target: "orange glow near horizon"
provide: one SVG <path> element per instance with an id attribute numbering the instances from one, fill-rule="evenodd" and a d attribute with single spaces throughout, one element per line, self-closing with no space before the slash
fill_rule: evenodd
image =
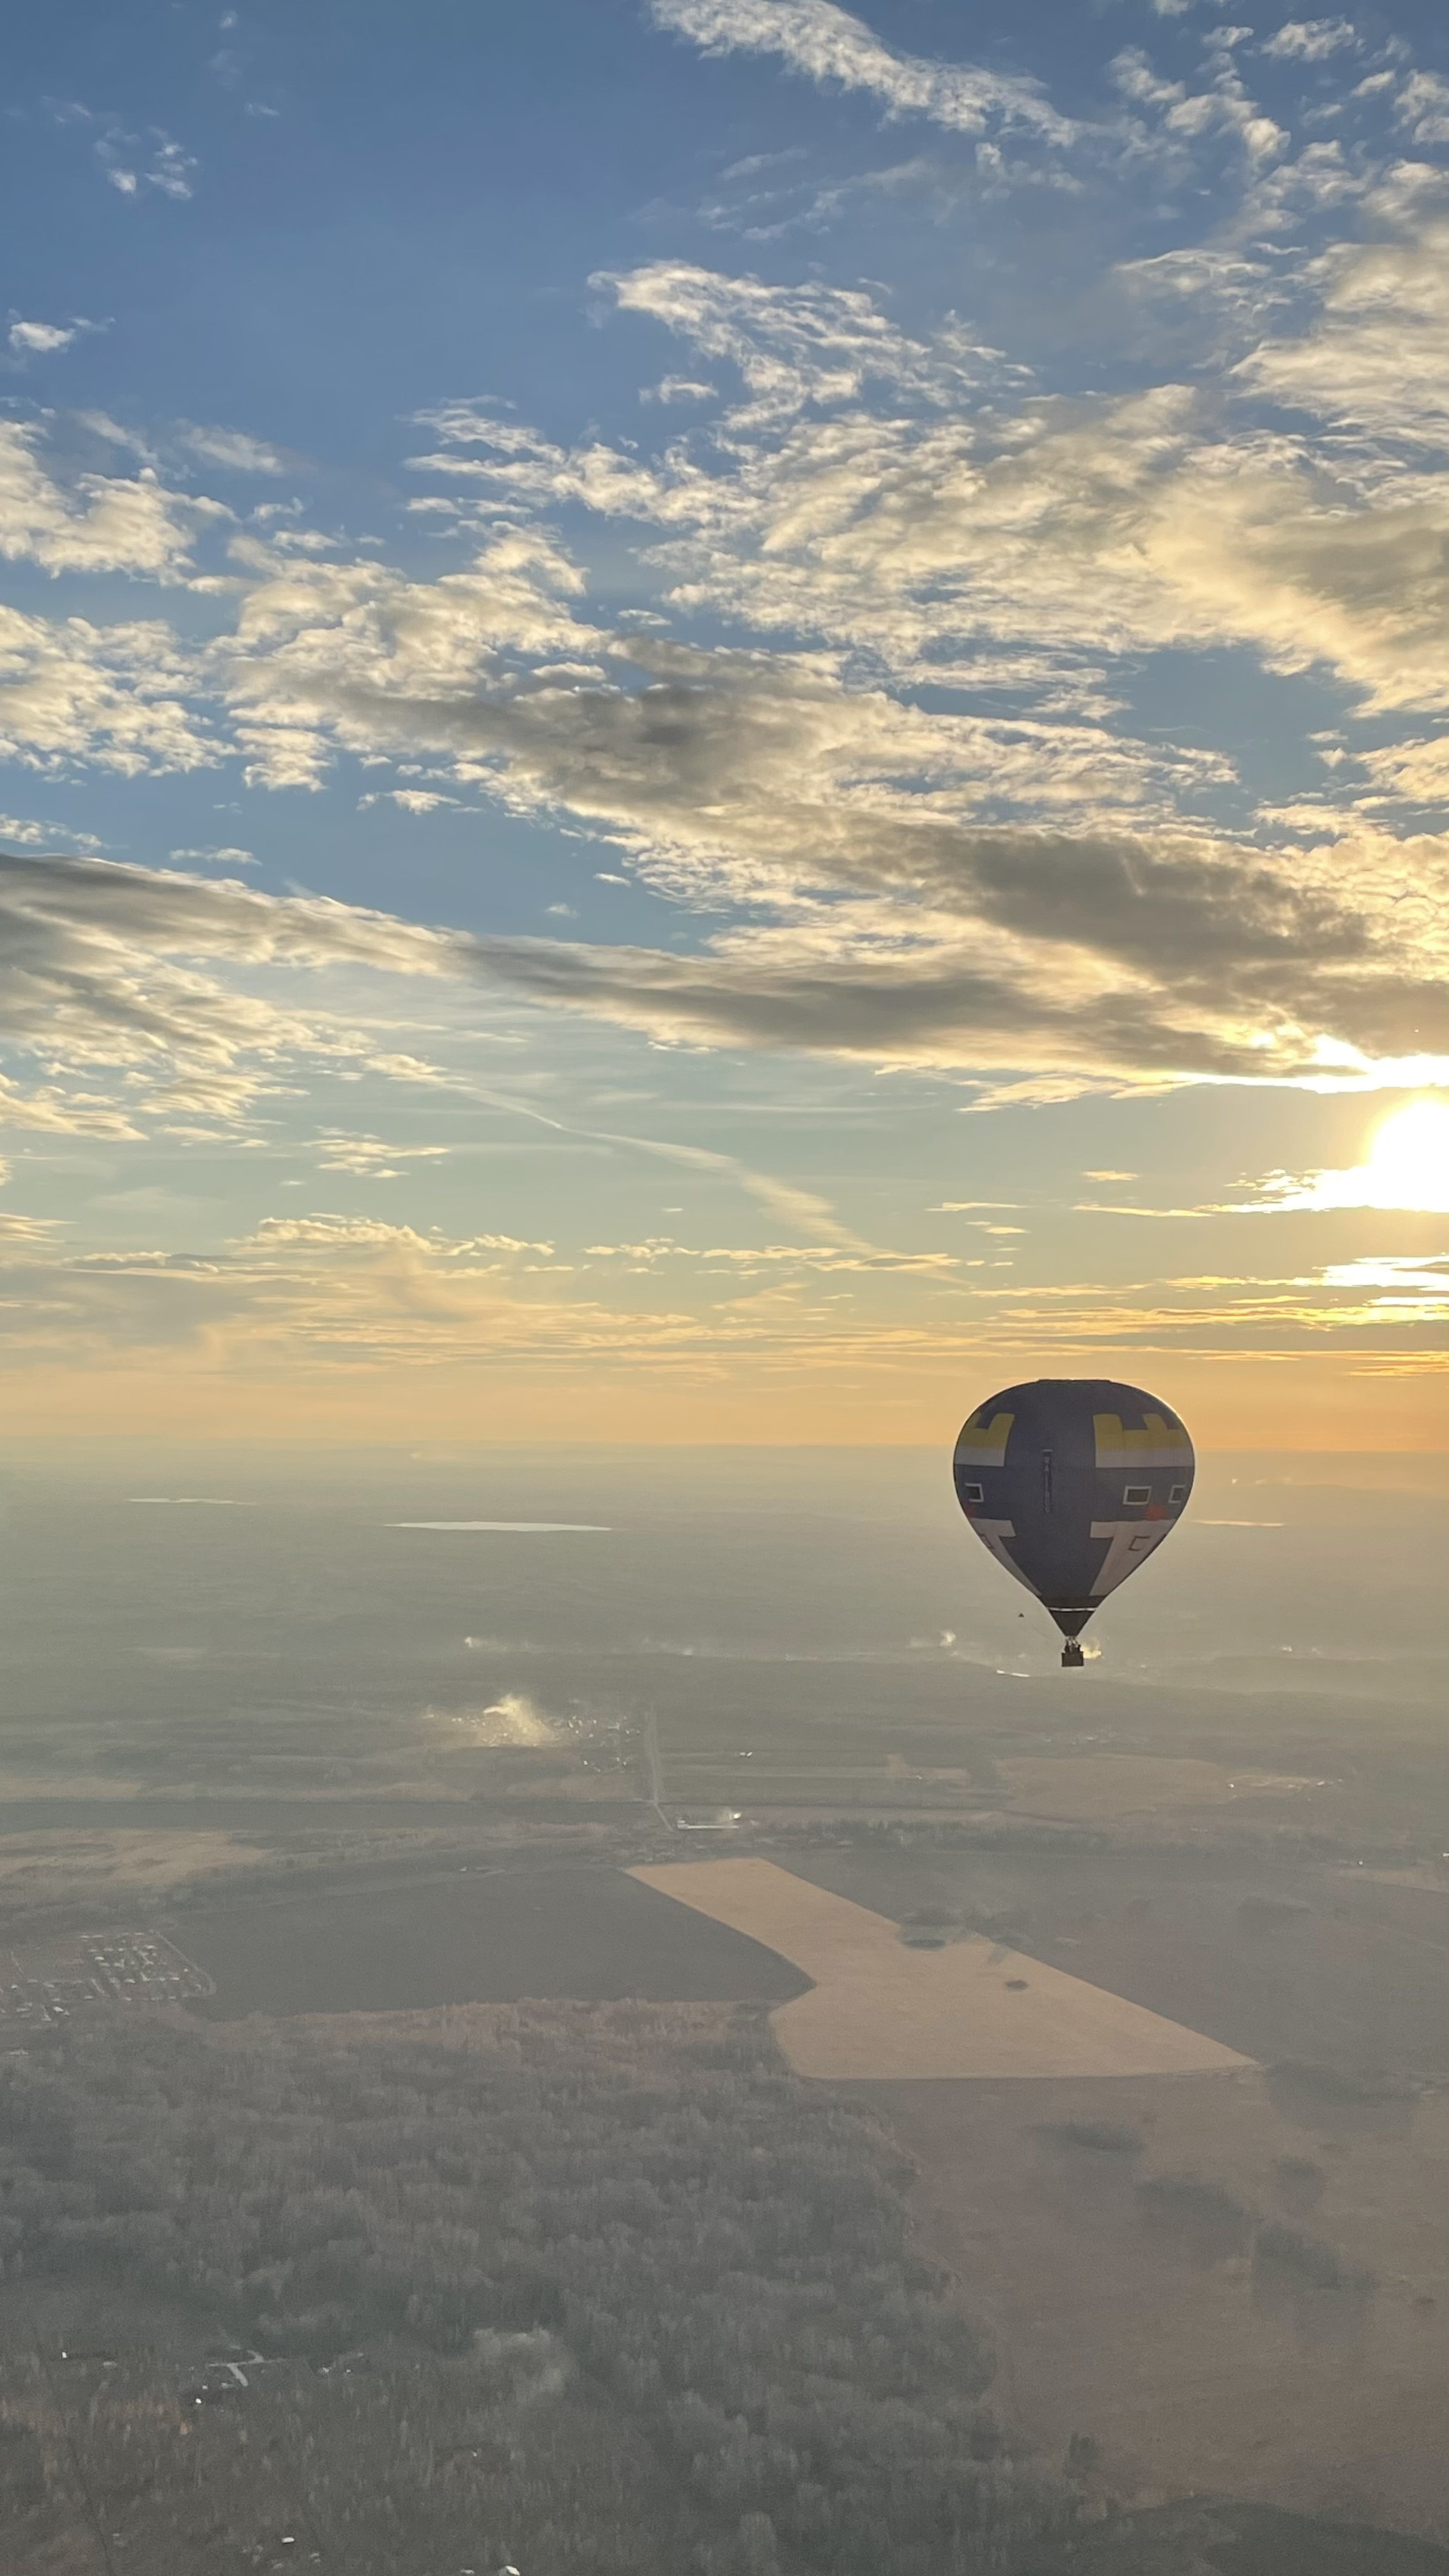
<path id="1" fill-rule="evenodd" d="M 848 1383 L 826 1368 L 788 1380 L 769 1372 L 732 1372 L 729 1379 L 619 1373 L 532 1379 L 477 1371 L 349 1373 L 345 1380 L 267 1381 L 217 1373 L 38 1370 L 12 1380 L 4 1409 L 6 1439 L 221 1440 L 307 1446 L 431 1443 L 612 1446 L 949 1447 L 967 1410 L 998 1385 L 1038 1374 L 1112 1375 L 1153 1390 L 1183 1415 L 1202 1458 L 1216 1450 L 1360 1453 L 1449 1453 L 1449 1365 L 1358 1357 L 1351 1365 L 1322 1355 L 1014 1350 L 998 1347 L 922 1365 L 902 1363 Z"/>

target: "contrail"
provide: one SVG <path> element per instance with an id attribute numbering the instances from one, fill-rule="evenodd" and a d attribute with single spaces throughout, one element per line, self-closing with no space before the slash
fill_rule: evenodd
<path id="1" fill-rule="evenodd" d="M 841 1224 L 828 1202 L 809 1192 L 759 1172 L 730 1154 L 695 1146 L 577 1126 L 510 1097 L 461 1082 L 454 1087 L 486 1105 L 536 1121 L 557 1132 L 586 1141 L 607 1143 L 680 1165 L 712 1171 L 733 1180 L 740 1189 L 774 1214 L 798 1227 L 813 1228 L 815 1238 L 864 1255 L 876 1249 Z"/>

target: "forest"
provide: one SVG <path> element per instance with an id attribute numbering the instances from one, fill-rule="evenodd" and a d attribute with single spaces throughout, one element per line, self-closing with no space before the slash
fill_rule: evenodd
<path id="1" fill-rule="evenodd" d="M 695 2570 L 698 2576 L 952 2576 L 1037 2567 L 1072 2530 L 1073 2490 L 1009 2449 L 985 2402 L 991 2357 L 910 2245 L 907 2166 L 859 2109 L 789 2076 L 752 2008 L 522 2005 L 372 2020 L 246 2024 L 202 2032 L 183 2017 L 98 2027 L 0 2065 L 0 2244 L 5 2270 L 0 2440 L 5 2565 L 42 2568 L 67 2521 L 88 2514 L 126 2565 L 199 2576 L 286 2559 L 372 2576 L 516 2565 L 528 2576 Z M 207 2358 L 248 2353 L 247 2386 L 217 2397 Z"/>

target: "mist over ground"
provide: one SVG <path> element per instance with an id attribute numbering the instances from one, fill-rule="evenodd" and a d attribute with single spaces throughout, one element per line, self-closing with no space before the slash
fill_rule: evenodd
<path id="1" fill-rule="evenodd" d="M 335 1729 L 340 1755 L 357 1726 L 379 1745 L 412 1737 L 441 1711 L 463 1721 L 509 1702 L 523 1731 L 565 1667 L 580 1700 L 622 1659 L 649 1676 L 606 1686 L 668 1706 L 679 1660 L 901 1665 L 938 1710 L 998 1702 L 995 1677 L 1051 1684 L 1052 1706 L 1099 1726 L 1148 1687 L 1160 1722 L 1207 1690 L 1263 1697 L 1266 1723 L 1285 1695 L 1331 1706 L 1441 1705 L 1448 1672 L 1441 1572 L 1449 1529 L 1449 1455 L 1250 1454 L 1204 1460 L 1189 1512 L 1171 1542 L 1092 1622 L 1096 1656 L 1083 1674 L 1058 1679 L 1056 1634 L 975 1543 L 954 1506 L 946 1450 L 696 1451 L 480 1448 L 441 1453 L 94 1445 L 10 1448 L 0 1469 L 3 1758 L 64 1777 L 68 1765 L 140 1758 L 157 1787 L 193 1778 L 218 1728 L 234 1761 L 281 1747 L 280 1716 Z M 846 1669 L 832 1687 L 849 1700 L 866 1686 Z M 769 1735 L 769 1696 L 759 1675 L 761 1741 Z"/>

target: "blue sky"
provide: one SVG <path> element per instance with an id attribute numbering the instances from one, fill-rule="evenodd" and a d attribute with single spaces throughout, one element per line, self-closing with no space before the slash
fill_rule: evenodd
<path id="1" fill-rule="evenodd" d="M 7 27 L 0 391 L 0 1206 L 4 1361 L 17 1425 L 539 1437 L 932 1439 L 987 1385 L 1037 1370 L 1111 1369 L 1152 1383 L 1216 1437 L 1352 1445 L 1441 1440 L 1449 1165 L 1445 703 L 1449 703 L 1449 32 L 1423 8 L 1311 15 L 1152 0 L 1017 9 L 785 0 L 545 0 L 528 9 L 71 7 Z"/>

